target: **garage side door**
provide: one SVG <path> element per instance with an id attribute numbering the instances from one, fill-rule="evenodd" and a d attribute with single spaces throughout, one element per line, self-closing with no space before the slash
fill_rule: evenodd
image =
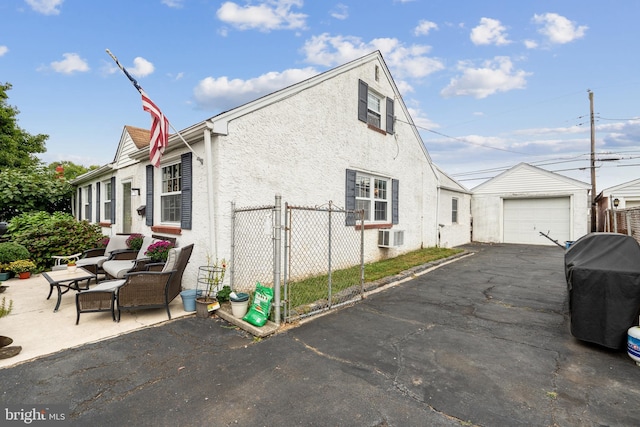
<path id="1" fill-rule="evenodd" d="M 554 243 L 539 233 L 543 232 L 563 245 L 565 241 L 570 240 L 570 197 L 558 197 L 556 198 L 505 199 L 503 206 L 503 217 L 504 243 L 511 243 L 547 245 L 554 245 Z"/>

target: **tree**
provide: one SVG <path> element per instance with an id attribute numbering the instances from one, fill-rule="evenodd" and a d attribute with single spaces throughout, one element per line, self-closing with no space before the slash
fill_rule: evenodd
<path id="1" fill-rule="evenodd" d="M 80 165 L 75 164 L 70 161 L 62 161 L 60 162 L 53 162 L 48 165 L 47 169 L 58 177 L 59 177 L 58 167 L 62 167 L 62 175 L 67 182 L 91 170 L 97 169 L 99 166 L 94 165 L 87 167 Z"/>
<path id="2" fill-rule="evenodd" d="M 66 180 L 57 178 L 54 173 L 42 167 L 29 170 L 11 168 L 0 171 L 0 221 L 8 221 L 19 214 L 38 211 L 52 212 L 71 212 L 71 201 L 73 194 L 73 190 L 71 186 Z"/>
<path id="3" fill-rule="evenodd" d="M 39 134 L 34 136 L 18 127 L 16 117 L 19 113 L 18 109 L 7 104 L 8 97 L 7 93 L 12 87 L 11 83 L 0 84 L 0 170 L 7 168 L 27 168 L 39 166 L 42 163 L 35 153 L 42 153 L 46 152 L 45 143 L 49 135 Z"/>

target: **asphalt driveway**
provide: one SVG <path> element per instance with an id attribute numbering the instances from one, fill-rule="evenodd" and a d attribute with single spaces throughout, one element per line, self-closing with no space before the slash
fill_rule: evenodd
<path id="1" fill-rule="evenodd" d="M 633 426 L 640 420 L 640 368 L 624 353 L 579 342 L 570 335 L 562 249 L 556 246 L 468 245 L 472 254 L 370 296 L 365 300 L 259 341 L 219 319 L 185 318 L 0 370 L 0 425 L 25 424 L 5 421 L 5 407 L 28 410 L 36 405 L 64 404 L 68 425 L 194 426 L 199 425 L 279 426 L 283 425 L 352 426 L 443 426 L 466 425 L 497 426 Z"/>

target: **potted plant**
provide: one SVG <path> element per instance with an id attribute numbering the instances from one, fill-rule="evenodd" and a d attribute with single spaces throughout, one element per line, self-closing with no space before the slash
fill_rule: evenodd
<path id="1" fill-rule="evenodd" d="M 27 259 L 19 260 L 14 261 L 9 264 L 9 269 L 13 272 L 18 275 L 20 279 L 26 279 L 30 277 L 31 273 L 35 272 L 36 268 L 36 264 L 32 261 Z"/>
<path id="2" fill-rule="evenodd" d="M 14 261 L 19 260 L 27 259 L 31 256 L 28 250 L 24 245 L 9 241 L 0 243 L 0 273 L 8 273 L 1 276 L 3 276 L 0 280 L 8 280 L 13 273 L 13 271 L 9 268 L 9 264 Z"/>
<path id="3" fill-rule="evenodd" d="M 227 265 L 225 259 L 211 263 L 209 256 L 207 266 L 201 266 L 199 271 L 198 284 L 205 285 L 202 294 L 196 297 L 196 311 L 197 317 L 208 318 L 210 312 L 220 308 L 220 304 L 216 297 L 220 287 L 224 280 Z"/>
<path id="4" fill-rule="evenodd" d="M 0 281 L 5 281 L 9 279 L 11 274 L 11 272 L 9 269 L 9 263 L 0 263 Z"/>
<path id="5" fill-rule="evenodd" d="M 165 240 L 161 240 L 157 242 L 150 245 L 146 250 L 145 255 L 150 258 L 152 262 L 166 262 L 168 257 L 169 250 L 175 247 L 174 243 L 170 241 Z"/>
<path id="6" fill-rule="evenodd" d="M 4 336 L 0 336 L 0 359 L 5 359 L 19 354 L 22 348 L 21 346 L 10 346 L 13 342 L 12 338 Z M 10 314 L 13 308 L 13 302 L 11 299 L 7 308 L 6 304 L 6 300 L 3 296 L 0 306 L 0 318 L 6 316 Z"/>
<path id="7" fill-rule="evenodd" d="M 132 233 L 126 240 L 126 244 L 129 249 L 134 251 L 138 251 L 141 249 L 144 239 L 144 235 L 137 233 Z"/>
<path id="8" fill-rule="evenodd" d="M 76 261 L 73 259 L 72 259 L 68 261 L 67 266 L 67 271 L 71 273 L 73 273 L 75 272 L 77 268 Z"/>

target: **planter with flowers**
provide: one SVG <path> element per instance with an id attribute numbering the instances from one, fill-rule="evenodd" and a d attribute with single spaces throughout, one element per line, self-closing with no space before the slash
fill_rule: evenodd
<path id="1" fill-rule="evenodd" d="M 9 269 L 19 276 L 20 279 L 26 279 L 30 277 L 31 273 L 36 272 L 36 265 L 33 261 L 29 260 L 17 260 L 9 263 Z"/>
<path id="2" fill-rule="evenodd" d="M 67 264 L 67 270 L 69 273 L 73 273 L 75 272 L 77 268 L 76 261 L 73 259 L 71 259 Z"/>
<path id="3" fill-rule="evenodd" d="M 169 250 L 175 247 L 174 243 L 164 240 L 162 240 L 157 242 L 150 245 L 146 250 L 145 255 L 150 258 L 152 262 L 166 262 L 169 254 Z"/>
<path id="4" fill-rule="evenodd" d="M 133 251 L 138 251 L 141 249 L 144 239 L 144 235 L 137 233 L 132 233 L 126 240 L 125 242 L 128 248 Z"/>
<path id="5" fill-rule="evenodd" d="M 11 276 L 11 272 L 12 273 L 9 269 L 9 263 L 0 263 L 0 282 L 8 280 Z"/>

